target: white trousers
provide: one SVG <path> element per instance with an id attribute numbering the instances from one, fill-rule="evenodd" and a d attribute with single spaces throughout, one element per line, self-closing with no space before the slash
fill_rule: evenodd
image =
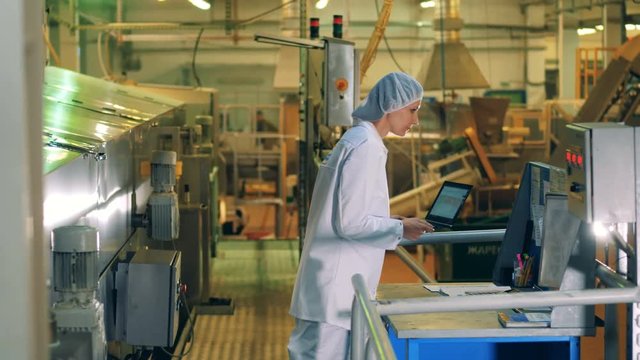
<path id="1" fill-rule="evenodd" d="M 350 331 L 343 328 L 325 323 L 304 320 L 296 318 L 296 325 L 290 336 L 288 346 L 289 360 L 348 360 L 349 350 Z"/>

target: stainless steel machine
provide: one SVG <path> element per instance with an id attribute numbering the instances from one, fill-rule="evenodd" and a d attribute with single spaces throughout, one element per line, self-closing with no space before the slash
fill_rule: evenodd
<path id="1" fill-rule="evenodd" d="M 50 246 L 53 263 L 50 277 L 54 279 L 50 298 L 60 343 L 51 351 L 58 359 L 102 359 L 106 357 L 106 342 L 118 342 L 118 358 L 136 352 L 159 352 L 158 359 L 176 350 L 177 337 L 190 335 L 193 317 L 186 314 L 187 279 L 182 275 L 191 258 L 200 259 L 198 271 L 188 281 L 208 283 L 210 247 L 216 227 L 215 219 L 200 210 L 218 206 L 210 195 L 217 192 L 215 181 L 211 180 L 214 146 L 210 136 L 206 142 L 200 135 L 203 128 L 212 133 L 212 116 L 184 131 L 178 131 L 179 138 L 185 133 L 191 147 L 163 148 L 160 129 L 186 123 L 185 102 L 148 91 L 113 83 L 53 67 L 45 69 L 43 137 L 44 169 L 44 234 L 53 234 L 56 241 Z M 192 192 L 199 194 L 191 203 L 196 203 L 205 230 L 196 232 L 199 236 L 186 240 L 180 230 L 181 209 L 185 193 L 175 186 L 182 185 L 177 178 L 181 173 L 181 154 L 198 155 L 190 151 L 196 147 L 209 154 L 207 166 L 188 163 L 187 175 Z M 88 302 L 95 311 L 81 318 L 75 315 L 72 305 Z M 197 250 L 183 257 L 180 248 L 191 241 Z M 79 329 L 92 336 L 70 338 L 68 328 Z M 142 224 L 148 225 L 148 232 L 137 228 Z M 84 247 L 73 245 L 84 238 Z M 88 275 L 78 278 L 81 269 Z M 68 234 L 73 240 L 62 240 Z M 49 236 L 42 240 L 49 244 Z M 76 317 L 68 321 L 68 314 Z"/>

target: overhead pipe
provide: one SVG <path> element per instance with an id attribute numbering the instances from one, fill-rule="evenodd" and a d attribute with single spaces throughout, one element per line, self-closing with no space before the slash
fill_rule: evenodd
<path id="1" fill-rule="evenodd" d="M 124 22 L 84 24 L 75 26 L 52 14 L 51 18 L 69 27 L 73 27 L 79 30 L 105 31 L 114 30 L 191 30 L 203 28 L 208 29 L 224 29 L 226 24 L 225 20 L 216 20 L 204 22 L 190 22 L 186 23 L 174 22 Z M 465 23 L 465 29 L 486 29 L 520 31 L 543 32 L 549 30 L 545 27 L 536 27 L 506 24 L 491 24 Z M 240 28 L 257 27 L 275 27 L 281 25 L 281 20 L 257 20 L 247 19 L 245 20 L 240 20 L 234 25 Z M 415 22 L 388 21 L 385 27 L 422 28 L 430 28 L 434 26 L 428 23 L 424 24 L 419 24 Z M 376 22 L 370 21 L 349 21 L 350 28 L 357 28 L 359 27 L 368 28 L 375 26 Z"/>

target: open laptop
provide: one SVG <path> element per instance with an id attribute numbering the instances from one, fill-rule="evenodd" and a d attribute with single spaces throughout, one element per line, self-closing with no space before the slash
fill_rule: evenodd
<path id="1" fill-rule="evenodd" d="M 426 221 L 433 225 L 436 230 L 443 229 L 450 229 L 453 225 L 468 196 L 470 193 L 473 186 L 468 184 L 458 183 L 449 181 L 445 181 L 441 187 L 432 205 L 431 209 L 428 213 L 425 218 Z"/>

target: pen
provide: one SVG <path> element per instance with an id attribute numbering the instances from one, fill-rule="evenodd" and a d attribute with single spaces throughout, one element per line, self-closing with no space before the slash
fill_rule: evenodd
<path id="1" fill-rule="evenodd" d="M 516 255 L 519 267 L 522 269 L 523 268 L 523 264 L 521 255 L 522 254 L 518 253 Z"/>

